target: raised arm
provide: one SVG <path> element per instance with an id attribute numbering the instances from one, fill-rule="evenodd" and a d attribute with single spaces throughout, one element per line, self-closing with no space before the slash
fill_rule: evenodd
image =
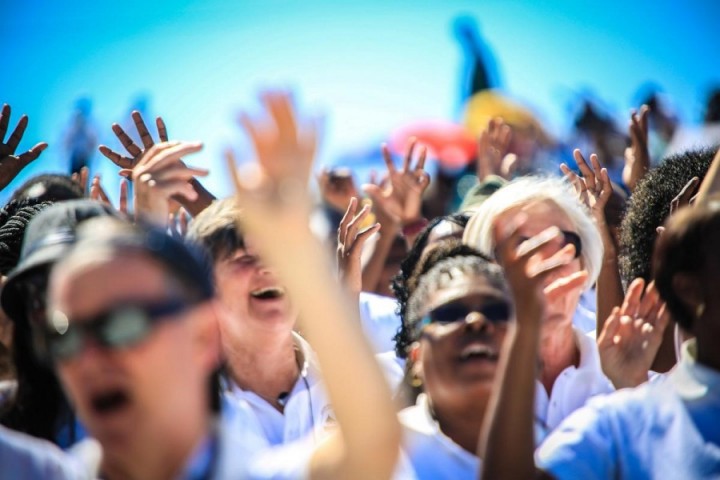
<path id="1" fill-rule="evenodd" d="M 579 177 L 564 164 L 560 166 L 566 177 L 574 186 L 581 200 L 588 207 L 601 235 L 603 246 L 602 266 L 597 281 L 597 304 L 596 319 L 598 332 L 602 330 L 604 322 L 610 315 L 614 308 L 621 305 L 623 301 L 623 292 L 622 283 L 619 271 L 618 258 L 616 245 L 607 223 L 605 215 L 605 207 L 612 194 L 612 186 L 606 169 L 601 167 L 596 153 L 590 156 L 591 168 L 579 150 L 575 149 L 573 154 L 583 177 Z"/>
<path id="2" fill-rule="evenodd" d="M 310 477 L 314 479 L 337 478 L 378 479 L 389 478 L 394 468 L 399 450 L 400 430 L 391 399 L 391 393 L 373 356 L 371 348 L 364 339 L 358 314 L 347 293 L 337 282 L 329 253 L 311 233 L 308 224 L 311 200 L 307 190 L 307 184 L 316 146 L 316 132 L 313 124 L 299 122 L 288 95 L 281 93 L 266 93 L 262 99 L 270 121 L 265 123 L 243 116 L 243 123 L 255 147 L 259 168 L 257 172 L 240 177 L 235 168 L 232 153 L 228 158 L 239 201 L 243 207 L 243 229 L 256 238 L 260 254 L 277 270 L 293 302 L 299 309 L 303 331 L 317 354 L 327 390 L 339 425 L 339 432 L 315 448 L 310 465 Z"/>
<path id="3" fill-rule="evenodd" d="M 518 216 L 508 225 L 496 225 L 497 253 L 514 297 L 516 322 L 508 332 L 503 347 L 493 390 L 484 422 L 477 455 L 482 459 L 482 479 L 529 479 L 544 476 L 543 472 L 536 469 L 534 462 L 534 404 L 539 346 L 540 327 L 545 311 L 545 296 L 559 296 L 587 281 L 587 272 L 583 271 L 556 280 L 543 289 L 544 279 L 574 259 L 574 246 L 568 245 L 558 250 L 560 231 L 554 226 L 517 246 L 519 241 L 517 230 L 527 217 Z M 540 256 L 540 252 L 544 252 L 545 260 Z"/>

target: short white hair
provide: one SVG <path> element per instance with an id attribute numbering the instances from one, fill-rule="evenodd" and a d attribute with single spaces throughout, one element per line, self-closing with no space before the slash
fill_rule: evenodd
<path id="1" fill-rule="evenodd" d="M 513 181 L 501 188 L 487 199 L 473 214 L 464 231 L 463 242 L 490 256 L 494 256 L 495 244 L 493 232 L 493 224 L 496 218 L 507 211 L 539 201 L 550 201 L 559 207 L 567 216 L 576 229 L 581 241 L 581 258 L 582 264 L 589 274 L 585 289 L 589 288 L 595 283 L 600 272 L 604 250 L 600 233 L 588 209 L 579 199 L 571 184 L 562 178 L 548 177 L 526 176 Z"/>

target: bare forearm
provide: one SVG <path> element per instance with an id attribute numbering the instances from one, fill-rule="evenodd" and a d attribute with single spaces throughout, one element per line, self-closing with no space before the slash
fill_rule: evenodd
<path id="1" fill-rule="evenodd" d="M 372 255 L 362 272 L 362 280 L 363 290 L 372 292 L 376 291 L 385 263 L 399 230 L 396 226 L 389 226 L 383 225 L 379 234 L 379 238 L 375 245 Z"/>
<path id="2" fill-rule="evenodd" d="M 181 197 L 176 199 L 192 217 L 196 216 L 206 208 L 217 198 L 205 188 L 197 179 L 193 179 L 190 183 L 192 184 L 193 188 L 197 194 L 197 199 L 191 202 L 186 199 Z"/>
<path id="3" fill-rule="evenodd" d="M 624 298 L 624 293 L 618 266 L 616 250 L 614 243 L 607 230 L 602 234 L 604 247 L 603 261 L 597 282 L 596 301 L 597 309 L 596 316 L 597 322 L 596 331 L 601 332 L 607 319 L 610 315 L 614 307 L 622 305 Z"/>
<path id="4" fill-rule="evenodd" d="M 284 247 L 268 253 L 268 258 L 278 269 L 295 303 L 299 308 L 304 331 L 319 359 L 327 390 L 342 433 L 343 447 L 341 471 L 334 472 L 336 478 L 349 478 L 348 474 L 358 474 L 368 478 L 382 478 L 390 475 L 396 461 L 400 438 L 400 429 L 391 400 L 391 393 L 373 356 L 370 346 L 365 342 L 357 309 L 351 307 L 349 298 L 334 279 L 331 263 L 324 249 L 309 231 L 294 235 L 294 245 L 303 255 L 288 255 Z M 330 448 L 337 453 L 337 445 Z"/>
<path id="5" fill-rule="evenodd" d="M 478 454 L 482 459 L 482 478 L 488 479 L 505 478 L 535 478 L 536 470 L 534 463 L 534 396 L 539 337 L 538 327 L 526 328 L 514 328 L 509 332 L 503 350 L 493 392 L 483 426 Z"/>

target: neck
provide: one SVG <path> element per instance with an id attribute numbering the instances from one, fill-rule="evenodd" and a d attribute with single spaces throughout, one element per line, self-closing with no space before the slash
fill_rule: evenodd
<path id="1" fill-rule="evenodd" d="M 481 400 L 465 401 L 463 405 L 442 407 L 431 405 L 430 410 L 437 421 L 442 432 L 455 443 L 473 455 L 477 455 L 478 442 L 487 405 L 487 397 Z"/>
<path id="2" fill-rule="evenodd" d="M 549 395 L 557 378 L 564 369 L 570 366 L 579 366 L 580 354 L 579 349 L 576 343 L 572 323 L 562 323 L 549 323 L 542 326 L 539 352 L 540 356 L 539 380 L 543 385 Z"/>
<path id="3" fill-rule="evenodd" d="M 279 335 L 275 332 L 262 338 L 241 335 L 239 339 L 231 339 L 227 342 L 223 339 L 224 347 L 232 380 L 243 390 L 252 391 L 282 412 L 283 407 L 277 401 L 278 396 L 284 392 L 291 392 L 299 376 L 299 367 L 292 332 L 288 331 L 286 335 Z"/>
<path id="4" fill-rule="evenodd" d="M 103 445 L 102 477 L 111 480 L 136 480 L 151 478 L 161 480 L 171 480 L 179 477 L 190 460 L 192 455 L 205 439 L 210 431 L 211 420 L 209 413 L 194 420 L 186 417 L 180 422 L 172 430 L 164 429 L 158 432 L 158 435 L 137 435 L 132 439 L 121 446 L 109 446 Z"/>

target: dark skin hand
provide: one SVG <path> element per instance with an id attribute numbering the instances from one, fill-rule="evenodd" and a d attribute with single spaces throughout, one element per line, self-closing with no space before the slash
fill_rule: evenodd
<path id="1" fill-rule="evenodd" d="M 120 174 L 131 180 L 127 173 L 135 167 L 145 152 L 156 144 L 148 129 L 144 120 L 138 111 L 133 111 L 131 114 L 144 148 L 138 147 L 119 124 L 113 124 L 112 129 L 130 156 L 125 156 L 116 152 L 103 144 L 98 148 L 101 153 L 122 169 Z M 208 191 L 194 177 L 189 182 L 197 194 L 197 198 L 191 201 L 183 197 L 173 198 L 179 203 L 194 217 L 209 205 L 216 198 Z M 166 125 L 161 117 L 156 117 L 156 126 L 160 142 L 168 142 L 168 137 Z"/>
<path id="2" fill-rule="evenodd" d="M 38 143 L 27 151 L 19 155 L 15 155 L 17 149 L 26 129 L 28 123 L 28 119 L 27 115 L 23 115 L 12 133 L 9 137 L 6 143 L 4 140 L 8 129 L 11 112 L 11 106 L 4 104 L 0 113 L 0 189 L 5 188 L 19 173 L 24 168 L 33 161 L 38 158 L 42 151 L 46 149 L 48 144 L 44 142 Z"/>

